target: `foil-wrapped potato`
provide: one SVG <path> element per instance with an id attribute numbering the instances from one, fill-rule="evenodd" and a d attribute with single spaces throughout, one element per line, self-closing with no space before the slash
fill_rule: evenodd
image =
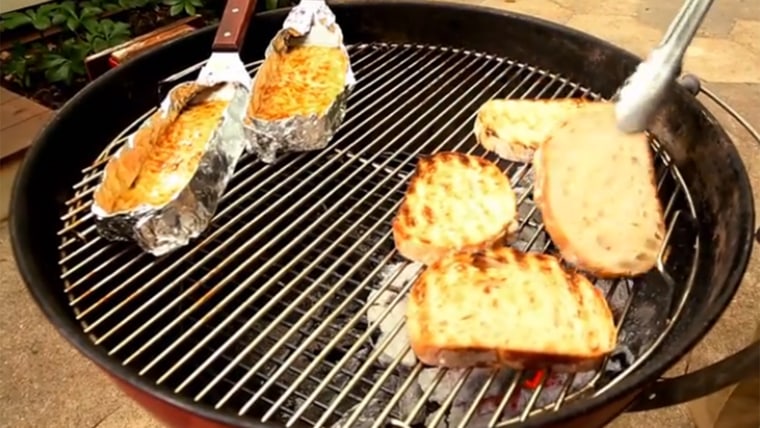
<path id="1" fill-rule="evenodd" d="M 249 91 L 240 84 L 219 84 L 210 88 L 191 82 L 178 85 L 172 90 L 156 112 L 149 117 L 106 164 L 102 180 L 94 191 L 92 209 L 99 234 L 109 240 L 133 240 L 144 250 L 154 255 L 159 256 L 185 245 L 206 229 L 245 145 L 243 122 Z"/>
<path id="2" fill-rule="evenodd" d="M 272 163 L 280 153 L 323 149 L 341 125 L 345 112 L 347 99 L 355 82 L 348 53 L 343 43 L 342 33 L 331 10 L 323 1 L 308 0 L 302 2 L 290 12 L 283 25 L 268 47 L 265 60 L 255 76 L 246 119 L 249 140 L 248 149 L 258 155 L 263 162 Z"/>

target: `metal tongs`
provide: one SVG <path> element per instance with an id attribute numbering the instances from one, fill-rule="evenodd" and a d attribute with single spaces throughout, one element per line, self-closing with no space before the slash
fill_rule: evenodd
<path id="1" fill-rule="evenodd" d="M 639 64 L 636 70 L 626 81 L 617 93 L 615 106 L 617 125 L 620 130 L 627 133 L 641 132 L 645 130 L 660 106 L 669 86 L 680 73 L 684 55 L 714 0 L 686 0 L 680 11 L 674 19 L 658 47 L 652 50 L 647 59 Z"/>

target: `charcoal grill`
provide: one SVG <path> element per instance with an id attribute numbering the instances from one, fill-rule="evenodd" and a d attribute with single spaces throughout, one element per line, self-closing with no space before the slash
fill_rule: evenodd
<path id="1" fill-rule="evenodd" d="M 750 255 L 754 214 L 747 174 L 727 135 L 686 89 L 675 86 L 650 135 L 657 166 L 657 187 L 666 215 L 667 239 L 657 271 L 640 278 L 596 283 L 607 294 L 620 330 L 621 348 L 596 372 L 560 378 L 506 370 L 439 371 L 406 363 L 411 355 L 403 340 L 403 318 L 395 315 L 417 272 L 395 252 L 389 227 L 419 155 L 450 149 L 483 156 L 500 165 L 519 194 L 520 250 L 553 252 L 531 195 L 532 167 L 500 160 L 477 145 L 471 128 L 477 108 L 490 98 L 608 98 L 637 64 L 634 56 L 589 36 L 530 17 L 460 5 L 434 5 L 424 1 L 336 2 L 332 5 L 343 28 L 358 81 L 343 128 L 324 151 L 285 155 L 269 166 L 249 157 L 242 159 L 209 230 L 186 248 L 157 259 L 126 243 L 110 243 L 98 236 L 88 207 L 106 161 L 151 112 L 161 90 L 196 75 L 214 30 L 201 31 L 157 49 L 105 75 L 72 100 L 41 135 L 27 157 L 14 189 L 11 224 L 13 246 L 21 273 L 42 308 L 67 339 L 112 375 L 121 387 L 165 422 L 178 426 L 441 426 L 600 426 L 635 402 L 638 410 L 685 402 L 735 382 L 758 364 L 757 344 L 715 365 L 676 380 L 654 381 L 708 331 L 736 292 Z M 285 16 L 284 10 L 256 16 L 243 54 L 254 74 L 267 41 Z"/>

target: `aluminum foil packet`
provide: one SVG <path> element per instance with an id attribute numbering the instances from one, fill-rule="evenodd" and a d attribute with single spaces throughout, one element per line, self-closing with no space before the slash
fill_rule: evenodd
<path id="1" fill-rule="evenodd" d="M 95 191 L 91 211 L 94 215 L 97 229 L 101 236 L 110 241 L 134 241 L 145 251 L 155 256 L 161 256 L 185 245 L 198 236 L 207 228 L 246 144 L 243 122 L 250 90 L 240 83 L 223 83 L 207 86 L 194 82 L 186 82 L 178 85 L 169 92 L 155 113 L 130 135 L 125 143 L 109 161 L 104 170 L 102 179 Z M 225 102 L 221 115 L 204 146 L 199 162 L 187 184 L 182 185 L 161 205 L 140 202 L 140 194 L 128 196 L 137 202 L 125 205 L 135 208 L 122 209 L 116 201 L 120 197 L 127 198 L 124 192 L 137 185 L 144 162 L 152 156 L 158 156 L 155 144 L 188 107 L 203 100 Z M 163 183 L 172 177 L 160 177 Z"/>
<path id="2" fill-rule="evenodd" d="M 324 148 L 338 130 L 345 115 L 347 101 L 356 81 L 343 40 L 342 32 L 333 13 L 323 0 L 304 0 L 290 11 L 281 29 L 269 44 L 265 54 L 265 60 L 253 80 L 252 105 L 257 94 L 257 87 L 261 90 L 262 79 L 278 79 L 278 71 L 283 68 L 273 64 L 297 48 L 312 46 L 334 48 L 344 55 L 348 64 L 343 84 L 343 91 L 337 96 L 323 113 L 304 115 L 299 114 L 275 120 L 265 120 L 257 117 L 249 112 L 246 122 L 246 128 L 248 140 L 247 150 L 257 155 L 263 162 L 272 163 L 280 153 L 316 150 Z M 262 98 L 262 103 L 266 103 L 268 98 Z"/>

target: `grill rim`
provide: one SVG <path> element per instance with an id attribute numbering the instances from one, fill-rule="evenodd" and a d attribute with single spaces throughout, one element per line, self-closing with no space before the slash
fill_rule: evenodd
<path id="1" fill-rule="evenodd" d="M 62 293 L 62 289 L 53 291 L 46 286 L 57 273 L 47 274 L 36 260 L 44 256 L 28 257 L 41 251 L 56 253 L 55 247 L 42 245 L 34 237 L 38 228 L 28 220 L 36 204 L 26 190 L 35 187 L 36 172 L 45 166 L 41 157 L 63 119 L 76 114 L 80 104 L 99 97 L 101 92 L 113 85 L 112 81 L 131 70 L 150 68 L 149 63 L 158 60 L 164 52 L 175 52 L 181 44 L 185 51 L 190 45 L 197 46 L 212 34 L 216 27 L 209 27 L 149 52 L 106 74 L 76 95 L 36 137 L 14 182 L 9 227 L 13 253 L 21 275 L 38 305 L 59 333 L 82 353 L 110 375 L 153 398 L 208 420 L 235 426 L 268 427 L 275 425 L 258 423 L 252 420 L 243 420 L 171 392 L 134 373 L 106 355 L 102 348 L 94 346 L 55 293 Z M 739 287 L 748 263 L 752 247 L 755 215 L 751 188 L 747 173 L 735 147 L 724 129 L 718 124 L 715 131 L 720 143 L 727 151 L 725 155 L 739 180 L 735 184 L 739 206 L 744 209 L 737 213 L 737 235 L 745 237 L 738 250 L 738 256 L 731 264 L 732 269 L 719 291 L 701 310 L 702 319 L 701 328 L 686 332 L 678 339 L 680 352 L 647 361 L 635 374 L 624 379 L 614 388 L 605 394 L 565 405 L 561 413 L 564 421 L 601 409 L 606 402 L 608 417 L 595 418 L 600 421 L 612 419 L 673 364 L 679 358 L 694 347 L 718 320 Z M 593 36 L 534 17 L 472 5 L 438 3 L 433 5 L 424 0 L 395 0 L 387 1 L 371 0 L 351 5 L 349 1 L 337 0 L 333 6 L 334 10 L 341 9 L 404 6 L 428 9 L 441 8 L 452 14 L 462 12 L 487 14 L 520 21 L 553 32 L 556 36 L 596 46 L 623 63 L 635 63 L 638 59 L 630 53 Z M 544 426 L 547 422 L 558 422 L 557 414 L 543 414 L 531 418 L 520 426 Z M 682 99 L 691 104 L 689 108 L 700 112 L 709 123 L 720 123 L 694 97 Z M 288 11 L 279 10 L 256 15 L 261 18 L 279 21 Z M 57 212 L 43 214 L 57 217 Z M 702 279 L 700 286 L 707 286 Z"/>

